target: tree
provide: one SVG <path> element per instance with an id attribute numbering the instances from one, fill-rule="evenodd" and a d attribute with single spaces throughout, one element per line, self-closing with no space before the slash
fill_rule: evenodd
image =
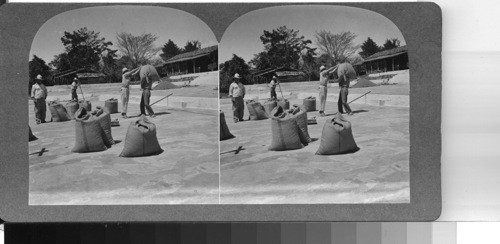
<path id="1" fill-rule="evenodd" d="M 106 42 L 104 38 L 99 37 L 99 32 L 90 31 L 85 27 L 72 32 L 64 32 L 64 36 L 60 39 L 65 47 L 65 51 L 71 68 L 74 69 L 87 68 L 95 71 L 99 69 L 99 63 L 101 59 L 101 54 L 104 52 L 109 50 L 108 47 L 113 44 L 110 42 Z M 67 58 L 64 55 L 63 58 Z"/>
<path id="2" fill-rule="evenodd" d="M 165 43 L 161 50 L 162 52 L 160 55 L 163 60 L 165 61 L 181 53 L 181 50 L 170 38 L 167 43 Z"/>
<path id="3" fill-rule="evenodd" d="M 197 50 L 201 48 L 201 43 L 199 41 L 195 40 L 191 41 L 187 41 L 182 51 L 184 53 L 193 51 Z"/>
<path id="4" fill-rule="evenodd" d="M 42 75 L 42 77 L 47 81 L 50 75 L 50 68 L 43 59 L 40 58 L 35 55 L 34 55 L 32 60 L 30 61 L 29 62 L 29 76 L 30 80 L 29 85 L 29 90 L 31 90 L 31 86 L 34 82 L 34 80 L 37 76 L 38 75 Z"/>
<path id="5" fill-rule="evenodd" d="M 55 70 L 59 72 L 65 71 L 70 69 L 72 68 L 68 54 L 64 52 L 58 55 L 55 55 L 54 58 L 49 64 Z"/>
<path id="6" fill-rule="evenodd" d="M 144 64 L 148 64 L 157 54 L 161 50 L 154 46 L 154 42 L 159 38 L 152 34 L 148 33 L 144 33 L 140 35 L 136 36 L 125 32 L 121 32 L 116 35 L 118 49 L 121 53 L 123 57 L 129 61 L 132 67 L 137 67 Z"/>
<path id="7" fill-rule="evenodd" d="M 365 40 L 361 46 L 362 51 L 360 53 L 359 51 L 359 55 L 363 58 L 366 58 L 380 51 L 381 51 L 381 47 L 379 47 L 369 36 L 366 41 Z"/>
<path id="8" fill-rule="evenodd" d="M 288 29 L 285 25 L 267 32 L 265 29 L 263 34 L 260 39 L 264 45 L 265 51 L 262 53 L 257 54 L 251 62 L 253 64 L 260 69 L 272 67 L 281 67 L 281 66 L 298 69 L 300 66 L 300 60 L 302 55 L 314 54 L 315 49 L 308 46 L 313 41 L 306 40 L 304 36 L 299 36 L 298 30 Z"/>
<path id="9" fill-rule="evenodd" d="M 229 60 L 219 65 L 220 75 L 220 92 L 228 92 L 229 86 L 232 82 L 232 78 L 237 72 L 240 76 L 243 84 L 248 84 L 250 80 L 250 66 L 246 63 L 244 59 L 234 54 L 233 53 L 233 57 Z"/>
<path id="10" fill-rule="evenodd" d="M 396 38 L 392 38 L 390 39 L 386 39 L 386 40 L 383 46 L 383 50 L 389 50 L 400 46 L 400 41 Z"/>
<path id="11" fill-rule="evenodd" d="M 108 82 L 120 82 L 121 80 L 121 70 L 122 66 L 117 65 L 117 56 L 116 54 L 117 50 L 111 50 L 106 53 L 102 58 L 101 72 L 105 75 L 106 75 L 107 81 Z"/>
<path id="12" fill-rule="evenodd" d="M 356 34 L 349 32 L 344 31 L 338 34 L 334 34 L 328 31 L 323 30 L 316 33 L 316 42 L 319 48 L 323 53 L 328 54 L 330 58 L 333 63 L 339 63 L 347 61 L 357 50 L 359 47 L 358 45 L 354 45 L 354 40 L 357 36 Z"/>

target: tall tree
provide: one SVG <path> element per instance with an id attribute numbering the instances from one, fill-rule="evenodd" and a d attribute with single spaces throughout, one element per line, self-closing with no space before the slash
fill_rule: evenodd
<path id="1" fill-rule="evenodd" d="M 181 50 L 170 38 L 167 43 L 165 43 L 161 50 L 162 52 L 160 55 L 163 60 L 165 61 L 181 53 Z"/>
<path id="2" fill-rule="evenodd" d="M 315 49 L 308 46 L 313 42 L 308 40 L 303 36 L 299 36 L 299 30 L 288 29 L 285 25 L 278 28 L 270 31 L 264 30 L 264 34 L 260 36 L 260 39 L 264 45 L 265 49 L 265 55 L 261 53 L 255 56 L 251 62 L 261 69 L 269 68 L 265 66 L 276 67 L 282 66 L 299 69 L 300 65 L 300 60 L 302 55 L 314 55 Z"/>
<path id="3" fill-rule="evenodd" d="M 380 51 L 381 51 L 381 47 L 380 47 L 369 37 L 365 40 L 361 46 L 361 50 L 362 50 L 359 54 L 362 58 L 366 58 Z"/>
<path id="4" fill-rule="evenodd" d="M 244 59 L 234 54 L 233 53 L 233 57 L 229 60 L 219 65 L 220 75 L 220 92 L 227 92 L 232 81 L 232 78 L 236 72 L 240 75 L 243 84 L 248 84 L 249 80 L 250 70 L 250 66 L 246 63 Z"/>
<path id="5" fill-rule="evenodd" d="M 29 74 L 30 82 L 32 83 L 36 77 L 38 75 L 42 75 L 46 80 L 50 74 L 50 68 L 43 59 L 39 58 L 38 56 L 34 55 L 31 61 L 29 61 Z"/>
<path id="6" fill-rule="evenodd" d="M 121 32 L 116 35 L 118 49 L 121 53 L 123 57 L 127 59 L 130 63 L 132 67 L 137 67 L 143 64 L 147 64 L 156 56 L 160 49 L 155 47 L 154 43 L 158 38 L 155 34 L 146 33 L 136 36 L 125 32 Z"/>
<path id="7" fill-rule="evenodd" d="M 110 50 L 104 55 L 103 55 L 102 59 L 101 72 L 105 75 L 106 75 L 107 82 L 120 82 L 121 80 L 121 69 L 122 67 L 117 64 L 117 56 L 116 54 L 117 50 Z"/>
<path id="8" fill-rule="evenodd" d="M 257 54 L 255 54 L 253 59 L 249 61 L 249 64 L 252 65 L 254 69 L 259 70 L 263 70 L 272 67 L 277 67 L 273 63 L 270 56 L 267 52 L 264 51 Z"/>
<path id="9" fill-rule="evenodd" d="M 358 36 L 353 33 L 348 31 L 346 32 L 344 31 L 338 34 L 334 34 L 328 31 L 322 30 L 315 34 L 317 44 L 322 53 L 328 54 L 328 55 L 333 63 L 337 63 L 346 61 L 358 50 L 359 46 L 354 44 L 354 39 Z"/>
<path id="10" fill-rule="evenodd" d="M 49 64 L 52 68 L 58 72 L 60 72 L 68 70 L 72 68 L 68 54 L 65 52 L 54 56 L 54 58 Z"/>
<path id="11" fill-rule="evenodd" d="M 101 54 L 108 50 L 108 46 L 112 45 L 112 43 L 107 41 L 103 38 L 99 37 L 100 33 L 89 30 L 85 27 L 72 32 L 65 32 L 61 40 L 65 47 L 65 51 L 70 64 L 71 68 L 75 69 L 86 68 L 94 70 L 99 70 L 99 63 L 101 59 Z"/>
<path id="12" fill-rule="evenodd" d="M 395 48 L 400 46 L 400 40 L 399 40 L 396 38 L 392 38 L 390 39 L 386 39 L 386 40 L 383 46 L 383 50 L 387 50 Z"/>
<path id="13" fill-rule="evenodd" d="M 197 50 L 201 48 L 201 43 L 199 41 L 195 40 L 191 41 L 187 41 L 182 51 L 183 52 L 189 52 Z"/>

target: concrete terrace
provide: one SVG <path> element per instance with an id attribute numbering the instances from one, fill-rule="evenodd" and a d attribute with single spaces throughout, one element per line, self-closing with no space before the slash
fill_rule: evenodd
<path id="1" fill-rule="evenodd" d="M 376 96 L 350 104 L 356 115 L 346 118 L 351 121 L 354 136 L 360 150 L 351 154 L 324 156 L 314 155 L 321 141 L 317 140 L 302 149 L 277 152 L 268 150 L 271 140 L 271 120 L 248 121 L 233 123 L 230 99 L 221 99 L 221 108 L 225 114 L 226 121 L 231 133 L 237 137 L 221 142 L 221 203 L 232 204 L 267 204 L 290 203 L 304 204 L 311 203 L 406 203 L 410 201 L 409 174 L 409 86 L 406 84 L 350 89 L 349 100 L 369 90 Z M 302 104 L 302 98 L 316 94 L 316 82 L 282 83 L 285 97 L 289 99 L 291 104 Z M 337 110 L 338 89 L 334 86 L 329 89 L 326 112 L 329 116 L 325 118 L 318 117 L 318 125 L 308 125 L 310 137 L 319 139 L 326 119 L 331 117 Z M 268 93 L 259 93 L 261 85 L 247 86 L 247 100 L 256 97 L 261 99 L 269 97 Z M 392 102 L 380 102 L 379 98 L 390 95 L 397 96 L 397 100 L 390 96 Z M 245 149 L 236 154 L 228 151 L 237 149 L 240 145 Z M 319 116 L 317 111 L 308 113 L 308 117 Z M 248 110 L 245 108 L 245 119 L 248 119 Z"/>
<path id="2" fill-rule="evenodd" d="M 120 127 L 112 127 L 112 135 L 118 143 L 106 151 L 80 154 L 71 152 L 75 140 L 74 121 L 35 125 L 33 103 L 29 101 L 29 124 L 38 140 L 29 142 L 29 169 L 30 173 L 29 198 L 30 205 L 92 205 L 137 204 L 209 204 L 218 203 L 219 170 L 218 153 L 218 131 L 214 129 L 218 127 L 217 106 L 204 109 L 179 106 L 172 106 L 172 99 L 169 103 L 161 102 L 152 107 L 159 116 L 151 120 L 157 125 L 157 136 L 164 152 L 155 156 L 132 158 L 118 157 L 122 149 L 128 125 L 137 118 L 122 119 L 119 113 L 112 115 L 112 119 L 119 118 Z M 103 106 L 105 98 L 111 96 L 119 98 L 119 86 L 110 85 L 99 88 L 87 89 L 86 98 L 92 102 L 92 106 Z M 133 90 L 128 116 L 137 116 L 139 112 L 138 100 L 133 96 L 139 96 L 139 90 Z M 202 99 L 206 98 L 207 90 L 198 92 L 185 88 L 175 89 L 177 95 L 182 89 L 187 90 L 184 94 L 192 93 L 190 99 L 196 101 L 198 93 L 206 95 L 197 98 Z M 156 99 L 169 91 L 154 91 L 152 101 Z M 70 96 L 64 90 L 60 92 L 66 99 Z M 57 98 L 57 92 L 53 90 L 50 95 Z M 47 121 L 50 121 L 50 113 L 47 108 Z M 40 157 L 38 153 L 43 148 L 46 150 Z M 121 102 L 118 109 L 121 111 Z"/>

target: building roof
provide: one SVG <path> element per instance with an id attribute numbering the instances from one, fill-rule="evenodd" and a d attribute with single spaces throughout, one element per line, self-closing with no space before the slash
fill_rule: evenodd
<path id="1" fill-rule="evenodd" d="M 296 75 L 301 75 L 304 73 L 296 69 L 285 67 L 279 67 L 277 68 L 270 68 L 258 71 L 252 74 L 255 76 L 262 76 L 267 75 L 271 73 L 275 73 L 279 76 Z M 277 74 L 280 73 L 281 75 Z"/>
<path id="2" fill-rule="evenodd" d="M 368 57 L 364 60 L 364 62 L 377 60 L 392 57 L 397 56 L 401 54 L 406 53 L 408 52 L 406 44 L 405 46 L 398 47 L 391 49 L 378 52 Z"/>
<path id="3" fill-rule="evenodd" d="M 101 73 L 77 73 L 76 75 L 79 79 L 84 78 L 96 78 L 105 77 L 105 75 Z"/>
<path id="4" fill-rule="evenodd" d="M 167 60 L 164 64 L 174 63 L 177 62 L 195 59 L 201 57 L 209 55 L 213 52 L 218 50 L 218 46 L 214 45 L 209 47 L 203 48 L 190 52 L 180 54 L 173 57 Z"/>

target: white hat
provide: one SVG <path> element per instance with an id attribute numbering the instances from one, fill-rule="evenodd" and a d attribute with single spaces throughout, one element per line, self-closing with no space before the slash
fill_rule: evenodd
<path id="1" fill-rule="evenodd" d="M 75 76 L 75 78 L 73 80 L 77 81 L 78 79 L 79 78 Z"/>
<path id="2" fill-rule="evenodd" d="M 38 74 L 36 77 L 36 79 L 41 80 L 43 79 L 42 75 Z"/>
<path id="3" fill-rule="evenodd" d="M 320 67 L 320 71 L 324 70 L 325 69 L 327 68 L 323 65 Z"/>
<path id="4" fill-rule="evenodd" d="M 240 75 L 237 73 L 235 73 L 234 78 L 239 79 L 240 79 Z"/>
<path id="5" fill-rule="evenodd" d="M 271 78 L 275 79 L 278 77 L 274 76 Z"/>
<path id="6" fill-rule="evenodd" d="M 122 70 L 122 72 L 128 71 L 128 70 L 125 66 Z"/>

